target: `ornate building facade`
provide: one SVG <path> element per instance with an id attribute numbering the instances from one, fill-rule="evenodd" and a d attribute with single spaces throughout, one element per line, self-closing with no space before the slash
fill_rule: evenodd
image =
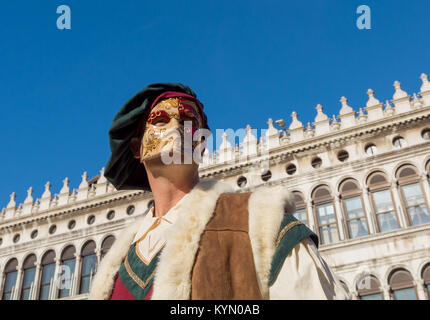
<path id="1" fill-rule="evenodd" d="M 281 130 L 275 129 L 270 118 L 266 133 L 258 140 L 249 126 L 241 143 L 233 147 L 225 133 L 220 148 L 213 153 L 205 152 L 200 170 L 201 179 L 217 179 L 231 184 L 239 191 L 251 191 L 264 186 L 283 185 L 294 193 L 297 210 L 295 215 L 317 233 L 320 239 L 320 251 L 354 299 L 430 299 L 430 85 L 427 75 L 422 74 L 420 91 L 412 96 L 403 91 L 399 82 L 394 83 L 395 92 L 391 101 L 381 103 L 370 88 L 367 92 L 369 98 L 365 106 L 357 112 L 349 106 L 346 98 L 342 96 L 340 114 L 331 118 L 324 114 L 322 105 L 317 105 L 315 121 L 305 127 L 293 111 L 290 127 Z M 85 299 L 97 266 L 123 228 L 153 204 L 151 193 L 140 191 L 117 191 L 105 178 L 102 170 L 99 176 L 89 180 L 85 172 L 78 189 L 70 190 L 67 177 L 59 194 L 52 195 L 49 181 L 41 198 L 34 200 L 32 188 L 28 189 L 25 201 L 18 206 L 14 192 L 0 216 L 0 299 Z M 285 123 L 280 119 L 277 124 L 285 128 Z"/>

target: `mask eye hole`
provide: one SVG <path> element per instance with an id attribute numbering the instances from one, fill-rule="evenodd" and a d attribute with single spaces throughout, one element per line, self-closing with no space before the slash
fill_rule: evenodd
<path id="1" fill-rule="evenodd" d="M 163 110 L 160 110 L 152 113 L 151 114 L 148 120 L 152 125 L 159 127 L 159 126 L 163 126 L 169 123 L 170 122 L 170 118 L 168 114 Z"/>
<path id="2" fill-rule="evenodd" d="M 162 118 L 158 118 L 156 119 L 151 123 L 155 126 L 160 127 L 158 126 L 163 126 L 169 123 L 170 122 L 166 120 L 168 119 Z"/>

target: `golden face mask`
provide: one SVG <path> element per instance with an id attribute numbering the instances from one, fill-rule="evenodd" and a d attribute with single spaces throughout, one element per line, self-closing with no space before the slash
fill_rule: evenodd
<path id="1" fill-rule="evenodd" d="M 142 139 L 140 152 L 141 156 L 141 161 L 156 157 L 163 153 L 178 152 L 187 154 L 192 156 L 193 151 L 200 142 L 193 140 L 193 136 L 196 130 L 202 128 L 202 118 L 198 112 L 198 108 L 194 102 L 185 99 L 177 98 L 170 98 L 160 102 L 155 105 L 147 119 L 146 125 Z M 188 125 L 192 123 L 192 126 Z"/>

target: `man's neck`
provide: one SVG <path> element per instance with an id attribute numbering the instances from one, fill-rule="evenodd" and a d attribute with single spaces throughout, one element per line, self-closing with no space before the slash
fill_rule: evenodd
<path id="1" fill-rule="evenodd" d="M 154 176 L 153 172 L 147 167 L 148 180 L 153 194 L 155 205 L 155 217 L 161 217 L 168 213 L 170 209 L 174 207 L 184 196 L 190 192 L 199 181 L 199 177 L 197 171 L 192 174 L 192 172 L 187 172 L 188 174 L 177 168 L 176 172 L 169 170 L 171 174 L 157 175 Z"/>

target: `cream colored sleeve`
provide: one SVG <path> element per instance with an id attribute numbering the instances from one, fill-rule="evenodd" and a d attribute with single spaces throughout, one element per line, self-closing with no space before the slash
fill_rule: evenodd
<path id="1" fill-rule="evenodd" d="M 276 280 L 270 288 L 270 300 L 316 300 L 349 299 L 349 295 L 321 256 L 311 238 L 306 238 L 294 247 L 285 260 Z"/>

